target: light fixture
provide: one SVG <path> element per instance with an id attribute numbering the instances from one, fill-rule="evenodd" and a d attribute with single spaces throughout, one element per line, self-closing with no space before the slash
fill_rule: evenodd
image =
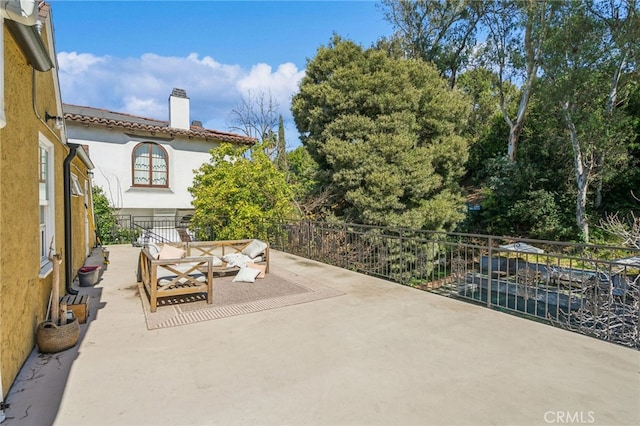
<path id="1" fill-rule="evenodd" d="M 45 121 L 54 120 L 54 126 L 57 130 L 62 129 L 63 125 L 63 118 L 59 116 L 50 115 L 48 112 L 45 112 Z"/>

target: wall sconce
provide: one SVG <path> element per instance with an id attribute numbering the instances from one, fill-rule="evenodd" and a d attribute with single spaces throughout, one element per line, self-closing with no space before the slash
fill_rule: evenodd
<path id="1" fill-rule="evenodd" d="M 63 118 L 59 116 L 50 115 L 48 112 L 45 112 L 45 121 L 54 120 L 54 127 L 59 130 L 62 129 L 63 125 Z"/>

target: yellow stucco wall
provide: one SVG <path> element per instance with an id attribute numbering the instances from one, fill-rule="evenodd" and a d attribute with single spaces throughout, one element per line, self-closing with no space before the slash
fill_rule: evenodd
<path id="1" fill-rule="evenodd" d="M 45 320 L 52 284 L 52 273 L 40 278 L 39 223 L 39 191 L 38 178 L 39 134 L 44 135 L 54 146 L 54 165 L 55 251 L 64 255 L 64 206 L 63 163 L 69 152 L 66 141 L 62 141 L 60 131 L 50 128 L 44 120 L 45 112 L 62 115 L 62 111 L 57 111 L 56 92 L 54 83 L 55 69 L 45 72 L 35 72 L 35 112 L 32 87 L 34 73 L 6 27 L 4 31 L 5 105 L 7 124 L 0 132 L 0 365 L 4 398 L 22 365 L 34 347 L 36 325 Z M 84 264 L 86 248 L 84 197 L 72 198 L 73 258 L 74 274 Z M 82 185 L 87 178 L 87 168 L 77 156 L 73 161 L 71 171 L 77 175 Z M 60 267 L 60 294 L 65 295 L 65 262 Z M 46 46 L 49 35 L 45 26 L 42 33 Z"/>
<path id="2" fill-rule="evenodd" d="M 90 249 L 96 246 L 95 232 L 92 232 L 91 227 L 87 221 L 87 214 L 93 215 L 91 195 L 91 187 L 87 186 L 88 189 L 85 190 L 85 182 L 89 181 L 88 170 L 78 155 L 76 155 L 72 162 L 70 171 L 77 176 L 83 192 L 85 191 L 86 196 L 87 203 L 85 208 L 85 195 L 71 196 L 71 208 L 73 267 L 73 275 L 75 276 L 79 268 L 83 266 L 86 258 L 87 245 Z"/>

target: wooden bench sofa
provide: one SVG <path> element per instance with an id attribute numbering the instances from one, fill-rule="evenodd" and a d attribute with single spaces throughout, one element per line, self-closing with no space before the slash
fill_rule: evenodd
<path id="1" fill-rule="evenodd" d="M 265 247 L 260 250 L 256 249 L 256 240 L 246 239 L 244 240 L 232 240 L 199 242 L 177 243 L 169 245 L 172 250 L 160 249 L 152 245 L 146 247 L 141 250 L 139 264 L 138 281 L 142 282 L 149 299 L 151 312 L 156 312 L 159 298 L 164 297 L 181 296 L 204 293 L 209 304 L 213 302 L 213 274 L 225 274 L 231 271 L 238 271 L 240 267 L 228 265 L 223 259 L 228 254 L 245 254 L 257 263 L 265 265 L 265 274 L 269 268 L 269 248 L 268 243 L 261 243 L 257 248 Z M 175 256 L 158 256 L 164 251 L 170 253 L 175 253 Z"/>
<path id="2" fill-rule="evenodd" d="M 249 239 L 242 239 L 240 240 L 204 241 L 200 242 L 191 242 L 184 244 L 187 257 L 196 256 L 214 256 L 222 261 L 222 265 L 213 265 L 214 273 L 222 273 L 239 269 L 239 267 L 233 266 L 229 266 L 224 259 L 225 256 L 231 254 L 244 254 L 254 261 L 254 263 L 265 265 L 265 272 L 269 273 L 269 244 L 265 242 L 264 243 L 259 240 Z M 254 242 L 261 242 L 265 247 L 258 251 L 260 247 L 252 248 Z"/>
<path id="3" fill-rule="evenodd" d="M 207 303 L 213 303 L 213 270 L 211 257 L 193 257 L 157 259 L 147 248 L 143 248 L 140 253 L 139 272 L 139 278 L 142 282 L 149 298 L 151 313 L 156 311 L 159 298 L 163 297 L 180 296 L 203 293 L 207 295 Z"/>

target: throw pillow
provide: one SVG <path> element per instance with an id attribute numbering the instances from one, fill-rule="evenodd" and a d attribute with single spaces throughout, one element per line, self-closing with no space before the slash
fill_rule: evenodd
<path id="1" fill-rule="evenodd" d="M 218 256 L 214 255 L 212 255 L 212 266 L 216 267 L 217 266 L 222 266 L 223 262 Z"/>
<path id="2" fill-rule="evenodd" d="M 246 255 L 238 252 L 222 256 L 222 260 L 227 263 L 227 266 L 232 267 L 242 267 L 246 266 L 246 263 L 251 259 Z"/>
<path id="3" fill-rule="evenodd" d="M 252 259 L 264 252 L 267 247 L 267 243 L 256 239 L 255 239 L 241 251 L 242 253 L 248 256 Z"/>
<path id="4" fill-rule="evenodd" d="M 158 255 L 158 259 L 176 259 L 184 257 L 185 251 L 182 249 L 166 244 L 164 244 Z"/>
<path id="5" fill-rule="evenodd" d="M 249 268 L 255 269 L 259 270 L 259 273 L 256 278 L 260 279 L 265 278 L 266 272 L 266 265 L 264 265 L 248 262 L 246 266 Z"/>
<path id="6" fill-rule="evenodd" d="M 148 250 L 153 257 L 154 259 L 158 259 L 159 254 L 160 250 L 157 245 L 156 245 L 152 243 L 148 243 L 147 246 Z"/>
<path id="7" fill-rule="evenodd" d="M 260 272 L 259 270 L 246 267 L 242 267 L 232 281 L 233 282 L 246 282 L 253 283 Z"/>

